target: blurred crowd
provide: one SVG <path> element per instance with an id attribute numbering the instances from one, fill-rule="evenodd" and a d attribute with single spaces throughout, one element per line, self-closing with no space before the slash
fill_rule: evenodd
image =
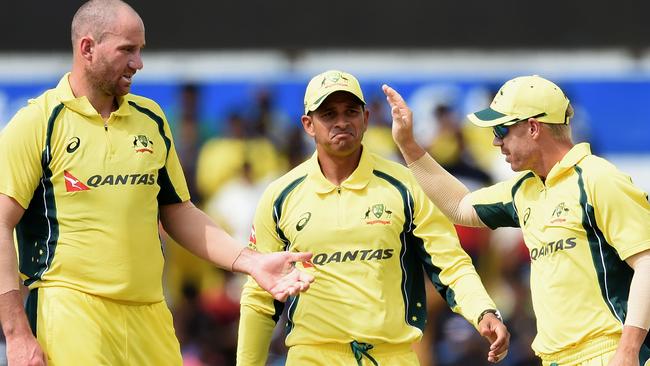
<path id="1" fill-rule="evenodd" d="M 201 85 L 184 85 L 179 90 L 178 106 L 167 116 L 172 127 L 176 145 L 195 204 L 201 207 L 232 235 L 243 243 L 248 241 L 252 219 L 259 198 L 269 182 L 303 161 L 314 152 L 314 146 L 302 129 L 299 119 L 293 121 L 275 107 L 272 92 L 262 88 L 252 96 L 246 110 L 232 110 L 223 121 L 200 121 Z M 244 277 L 214 268 L 186 252 L 169 238 L 165 238 L 167 264 L 165 283 L 169 304 L 174 314 L 176 332 L 181 343 L 185 366 L 235 365 L 240 292 Z M 486 287 L 498 305 L 512 336 L 509 355 L 501 364 L 505 366 L 530 366 L 541 365 L 529 348 L 536 330 L 530 301 L 529 278 L 529 257 L 519 230 L 500 229 L 495 231 L 457 226 L 457 230 L 461 243 L 472 259 Z M 472 190 L 488 185 L 504 171 L 498 150 L 491 147 L 492 135 L 489 129 L 478 129 L 465 122 L 464 117 L 451 102 L 433 104 L 427 121 L 434 132 L 425 143 L 433 157 Z M 429 282 L 428 295 L 428 324 L 422 341 L 416 348 L 422 366 L 488 365 L 487 358 L 488 343 L 461 317 L 451 312 Z M 369 128 L 364 138 L 365 148 L 396 161 L 402 160 L 392 140 L 390 115 L 382 95 L 367 97 L 370 114 Z M 281 318 L 270 351 L 268 365 L 285 365 L 284 326 Z"/>

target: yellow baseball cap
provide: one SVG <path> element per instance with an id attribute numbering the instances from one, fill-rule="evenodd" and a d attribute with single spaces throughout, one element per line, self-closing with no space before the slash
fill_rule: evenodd
<path id="1" fill-rule="evenodd" d="M 568 124 L 570 116 L 566 116 L 566 111 L 569 104 L 569 100 L 558 86 L 552 82 L 537 75 L 518 77 L 507 81 L 496 94 L 489 108 L 467 115 L 470 121 L 481 127 L 490 127 L 500 125 L 511 125 L 519 121 L 534 117 L 541 122 L 552 124 Z"/>
<path id="2" fill-rule="evenodd" d="M 326 98 L 335 91 L 345 91 L 350 93 L 357 97 L 364 105 L 366 104 L 359 82 L 353 75 L 339 70 L 329 70 L 313 77 L 307 86 L 304 98 L 304 106 L 305 114 L 311 111 L 315 111 Z"/>

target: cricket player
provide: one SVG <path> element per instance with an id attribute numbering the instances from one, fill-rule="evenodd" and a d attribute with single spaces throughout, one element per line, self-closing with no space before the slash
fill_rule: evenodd
<path id="1" fill-rule="evenodd" d="M 272 256 L 263 256 L 236 242 L 192 204 L 167 121 L 159 105 L 148 98 L 129 94 L 133 77 L 143 66 L 141 51 L 145 44 L 144 24 L 136 11 L 120 0 L 91 0 L 80 7 L 72 21 L 73 64 L 71 72 L 63 76 L 56 87 L 45 92 L 19 111 L 3 131 L 0 140 L 0 321 L 6 339 L 8 365 L 182 365 L 180 349 L 162 289 L 163 250 L 159 235 L 159 219 L 167 232 L 188 250 L 224 269 L 249 273 L 278 301 L 308 288 L 313 276 L 293 269 L 292 262 L 310 259 L 309 253 L 276 253 Z M 18 282 L 17 253 L 20 272 L 30 290 L 26 316 Z M 14 248 L 14 228 L 17 236 L 18 254 Z"/>
<path id="2" fill-rule="evenodd" d="M 419 365 L 411 346 L 420 339 L 426 322 L 425 276 L 433 283 L 452 310 L 463 315 L 492 344 L 486 358 L 495 363 L 505 356 L 509 342 L 509 333 L 500 319 L 494 303 L 487 294 L 468 256 L 461 248 L 453 226 L 429 200 L 406 167 L 370 153 L 361 143 L 369 117 L 359 82 L 352 74 L 332 69 L 316 76 L 307 85 L 304 100 L 304 114 L 301 119 L 305 131 L 316 142 L 316 150 L 311 158 L 271 184 L 264 193 L 256 212 L 250 246 L 262 253 L 309 250 L 314 253 L 313 260 L 305 265 L 317 279 L 306 294 L 289 298 L 286 344 L 289 348 L 287 365 L 303 366 L 312 365 Z M 284 306 L 263 291 L 251 278 L 246 285 L 242 296 L 237 362 L 241 366 L 265 365 L 271 335 Z"/>
<path id="3" fill-rule="evenodd" d="M 521 227 L 531 258 L 531 290 L 538 331 L 532 347 L 545 366 L 594 366 L 599 365 L 622 366 L 650 365 L 650 340 L 647 335 L 650 324 L 650 205 L 647 194 L 634 185 L 630 178 L 606 160 L 592 154 L 588 143 L 573 144 L 569 122 L 574 112 L 567 97 L 557 85 L 541 77 L 534 75 L 514 78 L 503 85 L 488 108 L 469 115 L 470 121 L 481 127 L 492 128 L 494 133 L 493 145 L 499 148 L 512 169 L 520 174 L 511 179 L 470 193 L 464 185 L 439 166 L 414 140 L 412 130 L 412 113 L 400 95 L 388 86 L 382 87 L 392 108 L 394 138 L 416 178 L 427 194 L 453 222 L 463 225 L 497 227 Z"/>

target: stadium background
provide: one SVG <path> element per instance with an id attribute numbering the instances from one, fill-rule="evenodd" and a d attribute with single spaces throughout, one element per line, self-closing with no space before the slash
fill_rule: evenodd
<path id="1" fill-rule="evenodd" d="M 272 179 L 309 154 L 312 147 L 301 135 L 299 124 L 304 86 L 312 75 L 333 67 L 358 75 L 373 113 L 367 146 L 381 153 L 397 158 L 388 134 L 388 119 L 380 89 L 382 82 L 396 87 L 414 107 L 419 138 L 470 185 L 477 186 L 508 176 L 508 168 L 489 145 L 490 135 L 467 126 L 462 115 L 483 106 L 503 81 L 521 74 L 539 74 L 558 82 L 576 106 L 575 139 L 590 141 L 596 153 L 611 159 L 646 191 L 650 191 L 650 145 L 648 141 L 647 112 L 650 101 L 650 25 L 645 18 L 650 5 L 640 1 L 607 2 L 603 1 L 490 2 L 358 1 L 207 2 L 192 0 L 177 2 L 139 1 L 129 2 L 144 18 L 148 36 L 143 69 L 136 77 L 133 91 L 159 101 L 174 129 L 176 141 L 196 201 L 235 235 L 245 241 L 247 224 L 261 190 Z M 0 130 L 27 99 L 54 85 L 70 67 L 69 23 L 81 1 L 15 2 L 4 3 L 0 18 Z M 191 259 L 171 241 L 166 246 L 169 265 L 165 282 L 187 365 L 231 365 L 236 337 L 238 289 L 242 279 L 216 271 Z M 516 230 L 500 230 L 493 233 L 459 228 L 461 238 L 504 314 L 513 336 L 513 347 L 504 365 L 537 365 L 528 348 L 534 331 L 527 281 L 528 255 Z M 420 352 L 423 365 L 483 365 L 486 346 L 465 322 L 447 311 L 435 293 L 429 303 L 430 321 Z M 279 330 L 269 364 L 283 365 L 283 349 Z"/>

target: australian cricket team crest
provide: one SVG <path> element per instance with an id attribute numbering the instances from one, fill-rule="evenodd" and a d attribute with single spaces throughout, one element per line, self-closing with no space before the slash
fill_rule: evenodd
<path id="1" fill-rule="evenodd" d="M 147 152 L 149 153 L 153 153 L 153 141 L 149 139 L 146 135 L 137 135 L 133 136 L 133 147 L 135 151 L 136 152 L 143 153 Z"/>
<path id="2" fill-rule="evenodd" d="M 386 208 L 384 204 L 377 203 L 369 207 L 365 213 L 364 218 L 364 222 L 369 225 L 381 224 L 386 225 L 391 224 L 392 211 Z"/>
<path id="3" fill-rule="evenodd" d="M 335 72 L 337 73 L 329 73 L 328 75 L 324 76 L 322 81 L 321 83 L 321 87 L 330 87 L 336 85 L 344 86 L 348 86 L 350 81 L 339 72 Z"/>
<path id="4" fill-rule="evenodd" d="M 570 210 L 566 207 L 565 202 L 562 202 L 556 206 L 551 216 L 551 223 L 558 223 L 565 222 L 567 214 Z"/>

